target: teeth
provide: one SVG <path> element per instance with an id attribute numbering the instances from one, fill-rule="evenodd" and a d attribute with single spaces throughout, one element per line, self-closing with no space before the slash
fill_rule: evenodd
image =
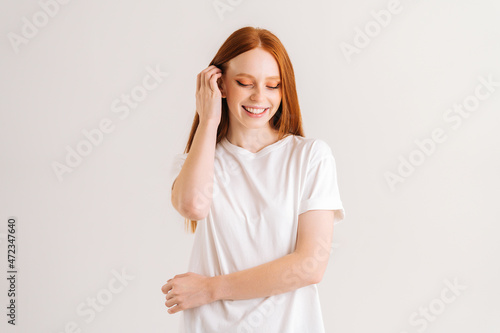
<path id="1" fill-rule="evenodd" d="M 245 109 L 246 110 L 254 114 L 259 114 L 265 111 L 268 108 L 261 109 L 263 108 L 252 108 L 244 107 Z"/>

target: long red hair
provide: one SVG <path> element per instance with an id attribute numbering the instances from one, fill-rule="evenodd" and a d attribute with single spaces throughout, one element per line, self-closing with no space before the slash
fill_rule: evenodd
<path id="1" fill-rule="evenodd" d="M 234 32 L 226 39 L 209 65 L 214 65 L 222 70 L 222 74 L 226 71 L 228 62 L 235 57 L 254 48 L 260 47 L 272 54 L 277 62 L 281 80 L 282 98 L 281 103 L 276 113 L 270 121 L 270 125 L 279 132 L 279 140 L 283 138 L 287 133 L 304 137 L 300 109 L 296 89 L 295 78 L 292 64 L 286 51 L 282 43 L 274 34 L 267 30 L 262 28 L 256 28 L 248 26 L 239 29 Z M 217 130 L 217 138 L 216 142 L 218 143 L 227 135 L 229 127 L 229 111 L 226 99 L 222 98 L 221 120 Z M 196 111 L 188 141 L 184 153 L 189 153 L 199 123 L 199 117 Z M 186 230 L 190 229 L 194 233 L 198 222 L 194 220 L 185 219 L 185 224 Z"/>

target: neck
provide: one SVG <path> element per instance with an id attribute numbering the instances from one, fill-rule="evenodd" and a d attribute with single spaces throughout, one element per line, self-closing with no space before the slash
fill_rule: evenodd
<path id="1" fill-rule="evenodd" d="M 243 131 L 233 131 L 232 132 L 230 128 L 227 135 L 227 140 L 231 143 L 235 145 L 243 148 L 254 153 L 258 152 L 263 148 L 278 141 L 278 131 L 274 129 L 270 128 L 268 129 L 258 129 Z"/>

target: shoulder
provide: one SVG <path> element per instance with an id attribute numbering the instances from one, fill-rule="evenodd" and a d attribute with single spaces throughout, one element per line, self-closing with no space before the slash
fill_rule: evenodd
<path id="1" fill-rule="evenodd" d="M 321 139 L 317 138 L 308 138 L 295 135 L 293 139 L 295 144 L 295 149 L 300 150 L 304 158 L 310 163 L 314 163 L 328 156 L 333 156 L 332 150 L 329 144 L 325 141 Z"/>

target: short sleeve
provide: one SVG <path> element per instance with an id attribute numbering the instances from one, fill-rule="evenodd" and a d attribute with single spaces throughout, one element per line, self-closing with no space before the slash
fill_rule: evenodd
<path id="1" fill-rule="evenodd" d="M 302 190 L 299 208 L 299 215 L 309 210 L 335 210 L 334 225 L 342 221 L 345 217 L 345 213 L 341 199 L 337 180 L 336 165 L 335 159 L 328 144 L 321 140 L 317 140 L 312 146 L 308 165 Z"/>
<path id="2" fill-rule="evenodd" d="M 181 170 L 186 158 L 187 158 L 188 153 L 181 153 L 175 155 L 172 162 L 170 172 L 170 192 L 172 189 L 174 181 L 177 177 Z"/>

